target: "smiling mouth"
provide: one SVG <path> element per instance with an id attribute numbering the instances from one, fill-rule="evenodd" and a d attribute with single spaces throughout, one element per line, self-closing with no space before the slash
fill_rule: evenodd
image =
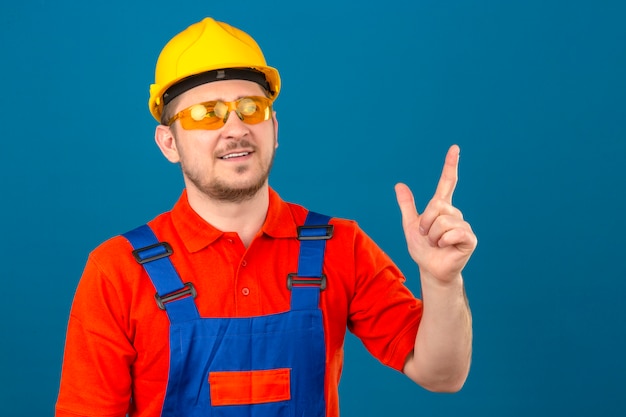
<path id="1" fill-rule="evenodd" d="M 239 152 L 237 153 L 233 153 L 222 156 L 220 159 L 225 160 L 242 157 L 246 156 L 250 154 L 250 152 Z"/>

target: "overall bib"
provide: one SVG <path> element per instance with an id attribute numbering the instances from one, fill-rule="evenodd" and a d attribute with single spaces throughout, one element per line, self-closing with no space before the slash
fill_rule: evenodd
<path id="1" fill-rule="evenodd" d="M 329 217 L 309 212 L 304 225 L 299 227 L 300 252 L 297 272 L 286 276 L 286 284 L 292 292 L 290 311 L 272 315 L 242 318 L 201 318 L 194 301 L 197 292 L 191 283 L 183 283 L 168 257 L 173 252 L 169 244 L 158 241 L 149 226 L 145 225 L 124 234 L 135 249 L 133 253 L 137 261 L 143 265 L 156 289 L 155 299 L 160 308 L 166 311 L 170 322 L 170 366 L 167 388 L 161 417 L 324 417 L 326 410 L 324 392 L 325 358 L 325 344 L 322 315 L 319 305 L 320 291 L 326 287 L 326 278 L 322 273 L 325 243 L 332 235 L 332 226 L 328 225 Z"/>

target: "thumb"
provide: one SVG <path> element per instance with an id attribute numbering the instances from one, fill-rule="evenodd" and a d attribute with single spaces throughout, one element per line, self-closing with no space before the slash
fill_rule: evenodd
<path id="1" fill-rule="evenodd" d="M 407 185 L 402 183 L 397 183 L 395 187 L 396 198 L 401 212 L 402 218 L 403 227 L 407 228 L 406 227 L 410 224 L 419 221 L 419 215 L 417 211 L 413 195 L 410 189 Z"/>

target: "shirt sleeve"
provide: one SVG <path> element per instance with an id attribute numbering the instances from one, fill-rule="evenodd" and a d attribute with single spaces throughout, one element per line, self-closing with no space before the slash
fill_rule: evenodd
<path id="1" fill-rule="evenodd" d="M 71 310 L 68 326 L 59 394 L 56 406 L 56 417 L 75 416 L 125 417 L 129 407 L 131 394 L 131 380 L 130 369 L 136 355 L 129 337 L 128 315 L 123 311 L 119 296 L 119 292 L 99 268 L 92 254 L 88 261 L 76 291 Z"/>
<path id="2" fill-rule="evenodd" d="M 373 240 L 357 227 L 355 238 L 355 288 L 353 297 L 350 303 L 348 322 L 348 329 L 359 338 L 370 353 L 384 364 L 399 371 L 403 369 L 407 356 L 412 352 L 422 314 L 422 302 L 414 296 L 405 285 L 405 277 L 389 257 Z"/>

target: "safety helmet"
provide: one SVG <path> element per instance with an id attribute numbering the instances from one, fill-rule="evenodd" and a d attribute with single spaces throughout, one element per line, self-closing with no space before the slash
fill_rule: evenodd
<path id="1" fill-rule="evenodd" d="M 207 18 L 190 26 L 170 40 L 162 50 L 158 58 L 155 71 L 155 83 L 150 86 L 149 110 L 156 120 L 160 122 L 163 106 L 175 96 L 193 87 L 207 82 L 228 79 L 243 79 L 257 82 L 265 87 L 271 99 L 275 99 L 280 90 L 280 77 L 278 71 L 274 68 L 267 66 L 263 53 L 254 39 L 246 33 L 225 23 L 216 21 L 211 18 Z"/>

